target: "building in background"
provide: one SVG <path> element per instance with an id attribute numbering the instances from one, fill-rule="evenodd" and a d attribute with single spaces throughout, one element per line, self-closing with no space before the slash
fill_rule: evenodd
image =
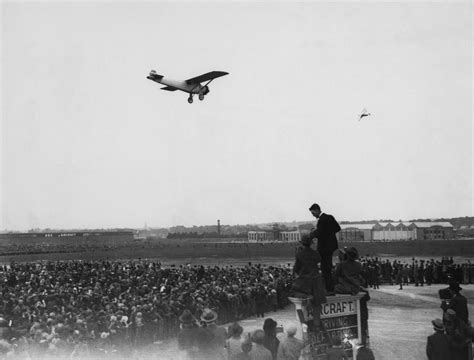
<path id="1" fill-rule="evenodd" d="M 341 230 L 337 235 L 339 240 L 343 242 L 366 241 L 402 241 L 425 240 L 433 240 L 454 239 L 453 225 L 448 222 L 407 222 L 399 221 L 397 222 L 378 222 L 366 224 L 341 224 Z"/>
<path id="2" fill-rule="evenodd" d="M 374 224 L 341 224 L 341 231 L 337 234 L 338 240 L 351 242 L 354 241 L 372 241 L 373 239 L 372 235 Z"/>
<path id="3" fill-rule="evenodd" d="M 299 231 L 281 231 L 279 235 L 279 240 L 285 242 L 299 242 L 301 239 L 301 235 Z"/>
<path id="4" fill-rule="evenodd" d="M 416 226 L 412 223 L 408 222 L 389 222 L 387 223 L 381 222 L 374 224 L 373 233 L 373 241 L 406 241 L 417 240 Z"/>
<path id="5" fill-rule="evenodd" d="M 248 241 L 251 242 L 269 242 L 274 240 L 273 232 L 271 231 L 266 231 L 262 230 L 264 231 L 248 231 Z"/>
<path id="6" fill-rule="evenodd" d="M 454 238 L 454 233 L 452 224 L 448 222 L 416 222 L 412 223 L 416 226 L 417 240 L 439 240 L 450 239 Z"/>
<path id="7" fill-rule="evenodd" d="M 295 242 L 300 241 L 301 237 L 300 231 L 295 228 L 290 228 L 283 224 L 274 223 L 272 224 L 258 226 L 255 230 L 248 231 L 248 242 Z"/>

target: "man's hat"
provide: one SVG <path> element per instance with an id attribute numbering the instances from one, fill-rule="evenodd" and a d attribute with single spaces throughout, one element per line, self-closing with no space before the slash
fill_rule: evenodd
<path id="1" fill-rule="evenodd" d="M 179 318 L 179 321 L 184 324 L 187 324 L 194 323 L 196 320 L 194 316 L 192 314 L 188 309 L 185 309 L 182 314 Z"/>
<path id="2" fill-rule="evenodd" d="M 200 319 L 204 322 L 212 322 L 216 321 L 218 316 L 216 312 L 208 308 L 204 308 L 203 312 Z"/>
<path id="3" fill-rule="evenodd" d="M 268 318 L 264 321 L 263 330 L 272 329 L 276 328 L 277 324 L 278 323 L 271 318 Z"/>
<path id="4" fill-rule="evenodd" d="M 454 291 L 457 292 L 463 289 L 460 287 L 458 282 L 454 280 L 449 282 L 449 289 Z"/>
<path id="5" fill-rule="evenodd" d="M 433 323 L 434 330 L 440 331 L 444 331 L 444 325 L 442 320 L 438 318 L 433 320 L 432 321 L 432 325 Z"/>

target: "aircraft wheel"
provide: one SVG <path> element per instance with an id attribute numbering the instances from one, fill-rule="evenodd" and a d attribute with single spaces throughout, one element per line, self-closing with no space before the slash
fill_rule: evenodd
<path id="1" fill-rule="evenodd" d="M 199 100 L 202 100 L 200 101 L 204 100 L 204 94 L 199 94 Z"/>
<path id="2" fill-rule="evenodd" d="M 193 103 L 193 98 L 191 97 L 188 98 L 188 103 L 191 104 Z"/>

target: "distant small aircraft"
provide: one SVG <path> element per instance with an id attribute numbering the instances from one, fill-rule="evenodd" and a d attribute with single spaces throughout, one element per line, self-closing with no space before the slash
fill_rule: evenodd
<path id="1" fill-rule="evenodd" d="M 359 115 L 359 121 L 364 117 L 372 115 L 370 113 L 369 114 L 365 108 L 361 111 L 363 112 Z"/>
<path id="2" fill-rule="evenodd" d="M 166 85 L 165 87 L 161 88 L 162 90 L 173 91 L 180 90 L 189 93 L 188 103 L 193 103 L 193 94 L 198 94 L 199 100 L 203 101 L 205 96 L 210 92 L 208 85 L 216 78 L 229 74 L 227 72 L 219 71 L 213 71 L 187 80 L 181 81 L 174 80 L 166 78 L 162 75 L 158 75 L 155 70 L 151 70 L 149 76 L 146 78 L 161 84 Z M 208 81 L 203 86 L 201 83 Z"/>

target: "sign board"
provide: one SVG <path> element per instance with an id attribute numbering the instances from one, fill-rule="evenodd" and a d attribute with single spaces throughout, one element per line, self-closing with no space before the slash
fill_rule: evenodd
<path id="1" fill-rule="evenodd" d="M 327 297 L 327 303 L 322 304 L 320 313 L 321 323 L 324 330 L 316 334 L 312 331 L 313 315 L 313 310 L 309 299 L 301 299 L 297 302 L 295 298 L 289 298 L 296 306 L 297 317 L 300 323 L 306 325 L 307 332 L 306 336 L 311 348 L 311 359 L 324 359 L 327 349 L 330 344 L 330 339 L 340 338 L 348 357 L 352 359 L 352 347 L 348 341 L 356 339 L 361 340 L 360 299 L 363 295 L 357 295 L 340 295 Z"/>

